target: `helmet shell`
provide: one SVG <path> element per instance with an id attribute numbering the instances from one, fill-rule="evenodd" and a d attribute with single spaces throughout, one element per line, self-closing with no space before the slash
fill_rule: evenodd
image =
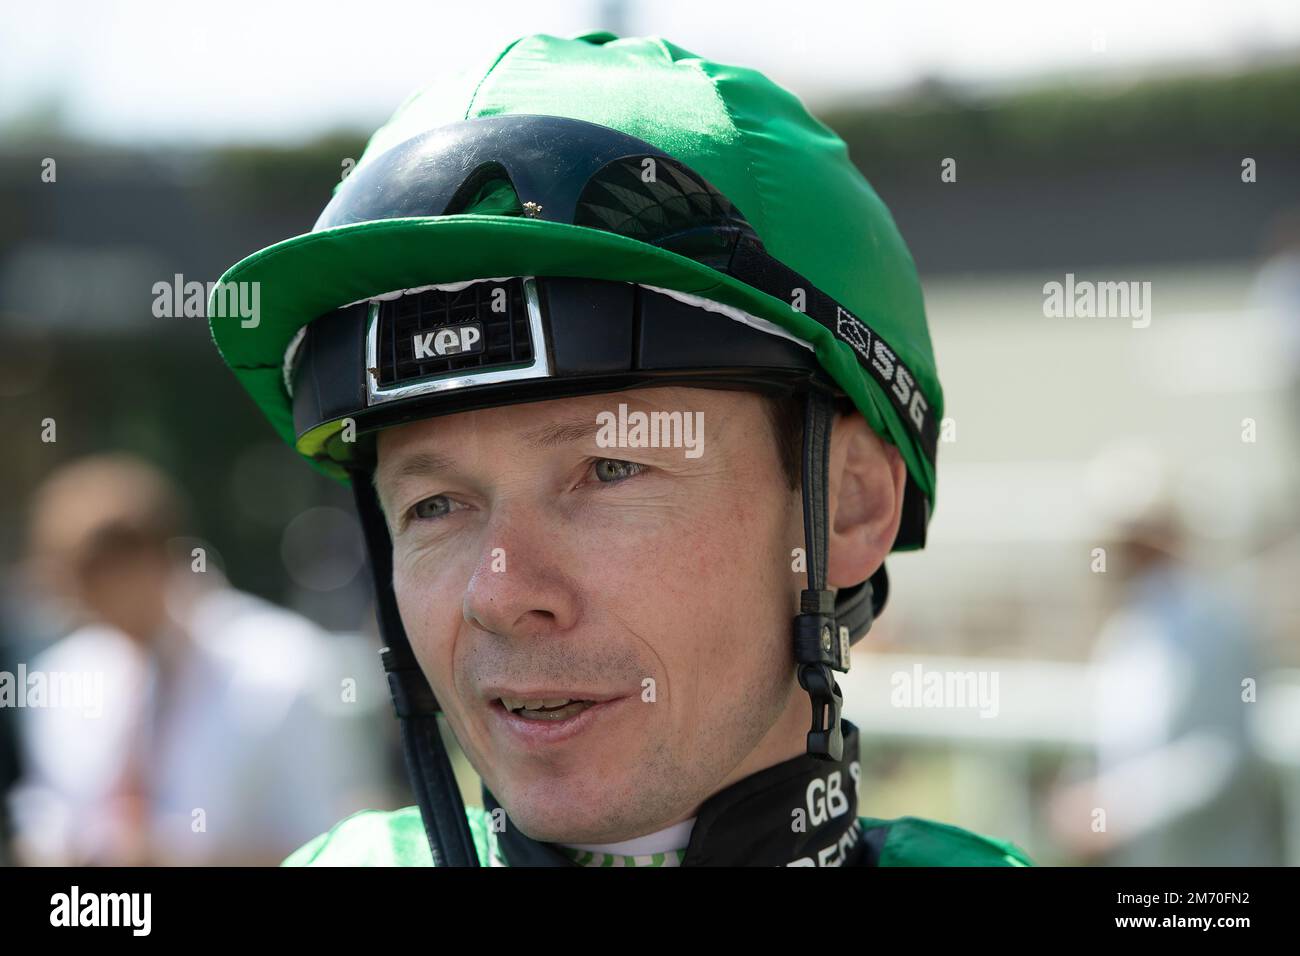
<path id="1" fill-rule="evenodd" d="M 797 97 L 755 70 L 709 61 L 658 37 L 619 37 L 604 31 L 567 39 L 539 33 L 518 38 L 478 70 L 442 78 L 411 96 L 371 138 L 352 175 L 395 146 L 436 127 L 462 120 L 516 113 L 562 116 L 600 124 L 647 141 L 702 175 L 740 209 L 770 254 L 837 300 L 880 335 L 911 370 L 936 420 L 942 417 L 943 401 L 915 265 L 891 215 L 849 157 L 845 142 L 808 112 Z M 934 508 L 936 465 L 927 458 L 876 381 L 864 371 L 851 347 L 795 306 L 685 257 L 601 230 L 515 216 L 467 213 L 355 223 L 315 231 L 277 243 L 240 261 L 223 275 L 209 305 L 210 328 L 221 355 L 287 444 L 295 441 L 290 400 L 282 375 L 285 352 L 301 327 L 335 308 L 367 297 L 435 283 L 510 275 L 578 276 L 643 283 L 711 299 L 775 323 L 812 345 L 820 362 L 880 435 L 900 448 L 912 482 Z M 253 321 L 217 314 L 223 286 L 257 282 L 259 310 Z M 335 477 L 345 477 L 326 463 L 312 462 Z"/>

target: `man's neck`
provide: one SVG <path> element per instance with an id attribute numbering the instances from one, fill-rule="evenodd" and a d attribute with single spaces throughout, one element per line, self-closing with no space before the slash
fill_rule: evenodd
<path id="1" fill-rule="evenodd" d="M 849 721 L 842 721 L 845 754 L 841 762 L 825 761 L 803 754 L 745 777 L 705 799 L 694 818 L 634 840 L 576 850 L 594 854 L 590 861 L 558 845 L 531 840 L 506 817 L 504 831 L 493 834 L 493 854 L 509 866 L 557 866 L 590 865 L 596 852 L 605 853 L 598 865 L 674 865 L 675 859 L 685 866 L 730 865 L 852 865 L 859 861 L 866 846 L 857 823 L 858 731 Z M 500 806 L 487 788 L 483 789 L 484 803 L 490 814 Z M 629 864 L 623 851 L 630 844 L 634 849 Z"/>

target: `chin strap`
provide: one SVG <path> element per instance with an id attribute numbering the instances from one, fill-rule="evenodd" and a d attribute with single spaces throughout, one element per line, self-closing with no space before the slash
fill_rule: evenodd
<path id="1" fill-rule="evenodd" d="M 835 593 L 825 585 L 829 521 L 828 508 L 829 444 L 835 413 L 832 395 L 815 387 L 807 393 L 803 447 L 803 507 L 808 587 L 801 592 L 800 612 L 794 619 L 794 642 L 799 684 L 809 695 L 812 707 L 812 725 L 807 737 L 808 755 L 837 762 L 843 758 L 844 739 L 841 727 L 842 694 L 831 671 L 848 672 L 851 637 L 849 625 L 837 622 Z M 870 612 L 871 582 L 864 585 L 866 601 L 854 602 L 855 616 L 860 616 L 863 603 Z M 863 631 L 871 625 L 869 616 Z"/>
<path id="2" fill-rule="evenodd" d="M 460 793 L 437 723 L 439 706 L 427 680 L 416 661 L 400 618 L 392 588 L 391 539 L 368 473 L 356 470 L 349 474 L 366 541 L 373 576 L 380 633 L 386 646 L 380 652 L 399 726 L 405 762 L 435 866 L 479 866 L 479 860 Z"/>

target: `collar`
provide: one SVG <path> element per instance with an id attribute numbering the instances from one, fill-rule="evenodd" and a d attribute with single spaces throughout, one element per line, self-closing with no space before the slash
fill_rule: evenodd
<path id="1" fill-rule="evenodd" d="M 712 795 L 700 807 L 681 861 L 681 866 L 819 866 L 862 865 L 868 853 L 857 818 L 858 729 L 843 718 L 844 757 L 840 762 L 827 761 L 804 754 L 758 772 Z M 502 832 L 491 835 L 492 865 L 525 866 L 580 866 L 565 847 L 531 840 L 507 816 Z M 482 792 L 485 807 L 490 815 L 501 806 L 484 785 Z M 611 857 L 608 865 L 619 865 L 621 858 Z M 641 865 L 666 865 L 651 861 Z"/>
<path id="2" fill-rule="evenodd" d="M 588 867 L 674 867 L 682 864 L 695 821 L 694 817 L 647 835 L 615 843 L 560 845 L 562 852 L 580 865 Z"/>

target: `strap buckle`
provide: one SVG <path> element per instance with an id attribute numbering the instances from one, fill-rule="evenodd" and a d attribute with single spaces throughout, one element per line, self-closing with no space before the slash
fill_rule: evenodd
<path id="1" fill-rule="evenodd" d="M 839 761 L 843 753 L 843 736 L 840 721 L 843 698 L 832 671 L 847 672 L 849 668 L 850 636 L 848 627 L 836 623 L 833 591 L 826 589 L 814 590 L 804 589 L 801 596 L 801 613 L 795 617 L 795 652 L 800 686 L 809 694 L 812 706 L 812 725 L 807 737 L 807 754 L 818 758 Z"/>
<path id="2" fill-rule="evenodd" d="M 829 666 L 822 664 L 804 664 L 799 667 L 798 677 L 801 687 L 808 693 L 812 703 L 812 725 L 807 737 L 807 753 L 819 759 L 837 761 L 842 760 L 844 743 L 840 716 L 843 703 L 843 697 Z"/>
<path id="3" fill-rule="evenodd" d="M 850 667 L 850 632 L 847 626 L 838 624 L 835 616 L 834 595 L 830 590 L 811 591 L 804 589 L 801 605 L 801 613 L 795 617 L 795 659 L 798 664 L 820 664 L 846 674 Z"/>

